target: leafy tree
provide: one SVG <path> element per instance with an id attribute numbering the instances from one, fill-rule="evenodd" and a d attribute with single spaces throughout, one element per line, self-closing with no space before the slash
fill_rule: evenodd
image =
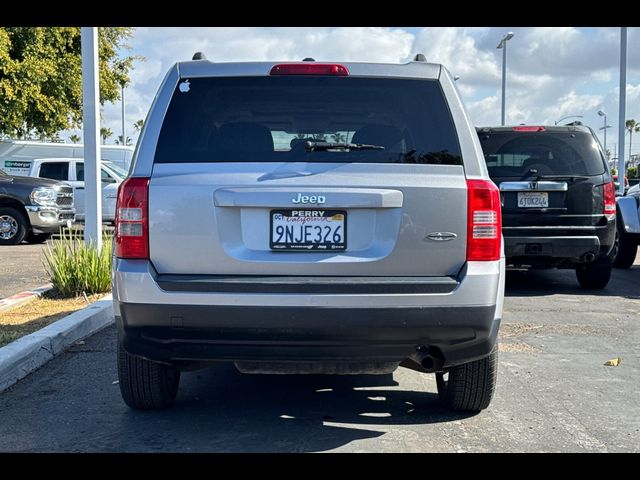
<path id="1" fill-rule="evenodd" d="M 132 141 L 130 137 L 128 135 L 126 138 L 126 144 L 123 143 L 122 139 L 122 135 L 119 135 L 115 141 L 115 144 L 118 145 L 125 145 L 129 146 L 132 145 Z"/>
<path id="2" fill-rule="evenodd" d="M 629 151 L 629 158 L 631 158 L 632 146 L 632 136 L 635 131 L 636 133 L 640 132 L 640 123 L 633 119 L 628 119 L 625 123 L 625 127 L 628 132 L 630 136 Z"/>
<path id="3" fill-rule="evenodd" d="M 38 136 L 52 136 L 61 130 L 78 127 L 82 119 L 81 44 L 79 27 L 0 27 L 0 133 L 20 138 L 27 137 L 33 132 Z M 134 30 L 129 27 L 102 27 L 98 29 L 99 47 L 100 103 L 117 101 L 120 97 L 120 85 L 129 81 L 128 74 L 135 57 L 131 56 L 119 58 L 119 50 L 128 47 L 125 43 Z"/>
<path id="4" fill-rule="evenodd" d="M 629 167 L 627 170 L 627 177 L 630 178 L 637 178 L 638 176 L 638 168 L 636 167 Z"/>
<path id="5" fill-rule="evenodd" d="M 69 138 L 71 142 L 75 144 L 80 142 L 81 139 L 80 136 L 73 134 L 69 136 Z"/>
<path id="6" fill-rule="evenodd" d="M 105 144 L 107 139 L 113 135 L 113 133 L 111 129 L 105 127 L 101 127 L 100 130 L 100 135 L 102 139 L 102 143 Z"/>
<path id="7" fill-rule="evenodd" d="M 136 131 L 139 132 L 141 131 L 144 125 L 144 119 L 138 119 L 133 125 Z"/>

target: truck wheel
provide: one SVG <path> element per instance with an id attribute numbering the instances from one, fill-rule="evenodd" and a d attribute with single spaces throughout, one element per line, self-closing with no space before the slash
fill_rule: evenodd
<path id="1" fill-rule="evenodd" d="M 616 234 L 616 251 L 615 256 L 613 259 L 613 267 L 628 269 L 633 265 L 637 252 L 638 247 L 637 240 L 622 230 L 621 221 L 618 219 Z"/>
<path id="2" fill-rule="evenodd" d="M 28 224 L 22 213 L 16 209 L 9 207 L 0 207 L 0 245 L 16 245 L 21 243 L 27 235 L 28 229 Z"/>
<path id="3" fill-rule="evenodd" d="M 580 265 L 576 268 L 576 273 L 577 279 L 581 287 L 589 289 L 602 289 L 606 287 L 610 279 L 612 268 L 610 259 L 609 258 L 591 263 Z"/>
<path id="4" fill-rule="evenodd" d="M 456 411 L 478 411 L 488 408 L 494 393 L 497 376 L 498 362 L 497 345 L 489 355 L 482 359 L 454 367 L 447 373 L 436 373 L 436 380 L 440 401 L 449 409 Z"/>
<path id="5" fill-rule="evenodd" d="M 180 379 L 180 371 L 170 366 L 155 362 L 128 354 L 118 341 L 118 375 L 121 394 L 123 399 L 128 406 L 134 409 L 147 410 L 168 408 L 174 404 Z"/>
<path id="6" fill-rule="evenodd" d="M 26 236 L 25 241 L 30 244 L 41 244 L 45 242 L 50 238 L 51 238 L 52 234 L 47 233 L 35 234 L 31 232 Z"/>

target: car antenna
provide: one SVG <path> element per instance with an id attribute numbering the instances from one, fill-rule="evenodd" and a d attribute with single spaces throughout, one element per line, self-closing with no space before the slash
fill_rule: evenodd
<path id="1" fill-rule="evenodd" d="M 424 54 L 420 53 L 417 53 L 414 58 L 414 61 L 417 62 L 427 62 L 427 60 Z"/>
<path id="2" fill-rule="evenodd" d="M 199 51 L 193 54 L 192 60 L 207 60 L 206 56 L 201 52 Z"/>

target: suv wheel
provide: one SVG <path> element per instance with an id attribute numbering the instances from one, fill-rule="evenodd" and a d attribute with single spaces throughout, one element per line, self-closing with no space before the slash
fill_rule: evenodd
<path id="1" fill-rule="evenodd" d="M 0 208 L 0 245 L 16 245 L 21 243 L 27 234 L 28 228 L 27 222 L 22 213 L 16 209 L 8 207 Z"/>
<path id="2" fill-rule="evenodd" d="M 124 401 L 130 408 L 145 410 L 166 408 L 174 405 L 180 378 L 180 372 L 173 367 L 131 355 L 125 351 L 118 341 L 118 375 L 121 394 Z"/>
<path id="3" fill-rule="evenodd" d="M 576 273 L 577 279 L 581 287 L 589 289 L 604 289 L 610 280 L 612 267 L 610 259 L 607 258 L 602 260 L 591 263 L 580 265 L 576 268 Z"/>
<path id="4" fill-rule="evenodd" d="M 637 253 L 638 245 L 635 239 L 622 230 L 622 221 L 618 219 L 617 224 L 616 236 L 615 255 L 613 258 L 613 267 L 629 269 L 633 264 Z"/>
<path id="5" fill-rule="evenodd" d="M 498 361 L 497 344 L 491 353 L 485 358 L 454 367 L 446 373 L 436 373 L 436 381 L 440 400 L 447 408 L 457 411 L 479 411 L 487 408 L 491 402 L 495 388 L 497 376 Z"/>

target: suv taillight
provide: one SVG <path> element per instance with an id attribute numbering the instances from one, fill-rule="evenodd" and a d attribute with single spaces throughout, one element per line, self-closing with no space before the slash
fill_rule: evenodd
<path id="1" fill-rule="evenodd" d="M 494 261 L 500 259 L 501 247 L 501 213 L 500 194 L 498 189 L 492 181 L 484 180 L 467 180 L 468 198 L 467 261 Z"/>
<path id="2" fill-rule="evenodd" d="M 610 220 L 614 218 L 616 214 L 615 186 L 613 182 L 610 182 L 603 185 L 603 189 L 604 205 L 603 212 L 606 217 Z"/>
<path id="3" fill-rule="evenodd" d="M 116 211 L 115 253 L 117 258 L 140 259 L 149 259 L 148 234 L 148 190 L 149 178 L 128 178 L 120 185 L 117 196 Z"/>

